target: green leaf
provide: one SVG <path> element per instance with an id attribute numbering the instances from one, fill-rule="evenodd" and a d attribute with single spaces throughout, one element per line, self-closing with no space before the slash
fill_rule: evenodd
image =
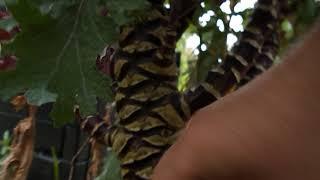
<path id="1" fill-rule="evenodd" d="M 16 37 L 16 40 L 3 48 L 4 53 L 15 54 L 18 58 L 17 67 L 15 71 L 5 72 L 0 73 L 0 97 L 5 98 L 9 98 L 18 93 L 25 92 L 29 102 L 39 105 L 56 100 L 51 114 L 57 126 L 73 120 L 73 105 L 78 104 L 84 116 L 95 112 L 96 97 L 111 100 L 110 80 L 106 77 L 102 76 L 96 69 L 95 64 L 95 58 L 107 44 L 113 42 L 117 37 L 117 27 L 111 18 L 101 16 L 98 12 L 98 0 L 77 0 L 71 1 L 77 5 L 68 6 L 68 11 L 61 12 L 60 17 L 56 19 L 51 14 L 47 14 L 40 10 L 40 6 L 35 6 L 34 2 L 30 0 L 19 0 L 16 4 L 12 3 L 9 7 L 15 18 L 21 25 L 22 33 Z"/>
<path id="2" fill-rule="evenodd" d="M 110 150 L 108 150 L 106 157 L 104 161 L 104 165 L 102 169 L 103 170 L 99 176 L 94 179 L 97 180 L 121 180 L 122 178 L 121 179 L 120 167 L 120 163 L 118 159 L 117 158 L 116 154 Z"/>
<path id="3" fill-rule="evenodd" d="M 36 106 L 40 106 L 47 103 L 51 102 L 55 102 L 57 98 L 57 94 L 52 93 L 43 88 L 34 88 L 36 89 L 31 89 L 26 91 L 25 95 L 27 99 L 28 104 L 34 105 Z"/>
<path id="4" fill-rule="evenodd" d="M 285 38 L 287 39 L 291 39 L 293 37 L 294 33 L 293 27 L 290 21 L 286 19 L 287 20 L 284 20 L 281 24 L 281 28 L 285 33 Z"/>
<path id="5" fill-rule="evenodd" d="M 5 31 L 9 32 L 15 28 L 18 24 L 16 20 L 14 18 L 10 17 L 9 18 L 1 19 L 0 22 L 0 29 L 7 30 Z"/>
<path id="6" fill-rule="evenodd" d="M 117 8 L 122 11 L 135 10 L 142 9 L 148 6 L 150 4 L 145 0 L 110 0 L 106 1 L 108 9 Z"/>
<path id="7" fill-rule="evenodd" d="M 145 0 L 107 0 L 106 2 L 106 6 L 111 16 L 118 25 L 123 25 L 132 21 L 136 19 L 142 11 L 146 10 L 146 8 L 148 8 L 150 4 Z"/>
<path id="8" fill-rule="evenodd" d="M 318 8 L 317 4 L 315 0 L 304 0 L 306 1 L 301 1 L 298 8 L 298 21 L 299 21 L 305 24 L 311 24 L 315 19 L 317 15 L 317 8 Z"/>
<path id="9" fill-rule="evenodd" d="M 63 12 L 67 10 L 73 6 L 77 6 L 77 0 L 68 1 L 62 0 L 32 0 L 34 1 L 26 0 L 5 0 L 8 5 L 11 6 L 15 6 L 22 3 L 27 3 L 30 9 L 28 10 L 40 10 L 40 14 L 43 15 L 48 15 L 52 17 L 57 18 L 61 15 L 63 14 Z"/>
<path id="10" fill-rule="evenodd" d="M 54 180 L 59 180 L 59 162 L 55 148 L 53 146 L 51 147 L 51 151 L 53 162 L 53 172 Z"/>
<path id="11" fill-rule="evenodd" d="M 45 15 L 49 15 L 54 18 L 57 18 L 61 16 L 59 15 L 62 15 L 64 11 L 67 11 L 67 8 L 74 6 L 76 6 L 76 4 L 74 2 L 70 1 L 65 1 L 59 0 L 61 1 L 48 2 L 40 3 L 39 7 L 41 14 Z"/>
<path id="12" fill-rule="evenodd" d="M 7 43 L 13 40 L 14 38 L 14 37 L 19 30 L 17 21 L 12 17 L 8 11 L 6 4 L 5 4 L 4 0 L 0 0 L 0 10 L 2 15 L 1 16 L 3 17 L 0 17 L 0 42 L 3 43 Z M 1 52 L 1 47 L 0 49 L 0 54 Z"/>
<path id="13" fill-rule="evenodd" d="M 8 130 L 7 130 L 3 133 L 2 138 L 2 140 L 0 142 L 0 160 L 8 154 L 10 150 L 10 143 L 11 139 L 10 134 Z M 0 163 L 1 165 L 1 161 Z"/>

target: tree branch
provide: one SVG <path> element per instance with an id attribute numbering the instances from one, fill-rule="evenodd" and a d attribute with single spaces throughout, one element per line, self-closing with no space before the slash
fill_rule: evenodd
<path id="1" fill-rule="evenodd" d="M 279 2 L 275 0 L 271 1 L 267 1 L 259 0 L 257 3 L 250 20 L 244 31 L 241 35 L 238 41 L 231 51 L 228 53 L 223 62 L 219 67 L 210 71 L 209 72 L 205 81 L 197 86 L 185 91 L 184 96 L 189 105 L 191 113 L 192 113 L 205 106 L 215 101 L 226 94 L 235 90 L 241 84 L 241 80 L 246 77 L 252 67 L 255 69 L 262 66 L 266 69 L 270 67 L 272 63 L 273 55 L 268 55 L 277 53 L 277 50 L 273 48 L 278 46 L 278 42 L 273 37 L 273 33 L 278 30 L 278 25 L 280 22 L 280 6 Z"/>
<path id="2" fill-rule="evenodd" d="M 277 1 L 273 1 L 272 4 L 265 4 L 263 0 L 260 0 L 253 13 L 252 17 L 237 43 L 228 54 L 219 68 L 210 70 L 204 83 L 199 84 L 199 85 L 188 90 L 181 97 L 176 94 L 171 94 L 172 103 L 177 107 L 182 107 L 186 121 L 189 116 L 197 110 L 213 102 L 222 96 L 234 90 L 241 85 L 242 80 L 250 74 L 250 69 L 255 70 L 257 67 L 262 66 L 266 69 L 270 67 L 274 56 L 277 52 L 278 43 L 275 32 L 278 30 L 280 9 Z M 96 133 L 91 133 L 91 135 L 95 136 L 106 144 L 108 141 L 107 135 L 110 130 L 107 126 L 102 126 Z M 94 129 L 95 125 L 102 121 L 97 117 L 92 116 L 87 118 L 85 125 L 83 127 L 84 130 Z M 126 69 L 126 65 L 122 65 L 121 69 Z M 118 99 L 118 106 L 122 104 Z M 121 95 L 117 98 L 123 98 Z"/>
<path id="3" fill-rule="evenodd" d="M 111 75 L 115 83 L 115 108 L 117 122 L 112 125 L 106 123 L 98 116 L 91 116 L 82 121 L 82 128 L 90 133 L 99 142 L 110 145 L 117 154 L 121 164 L 121 172 L 124 180 L 139 179 L 149 179 L 153 169 L 162 155 L 173 142 L 180 129 L 184 127 L 185 121 L 189 119 L 190 114 L 216 100 L 227 93 L 236 89 L 251 67 L 258 63 L 257 58 L 267 52 L 268 39 L 279 22 L 278 17 L 279 12 L 278 1 L 274 0 L 270 5 L 269 1 L 259 0 L 258 4 L 253 13 L 252 18 L 234 48 L 228 54 L 220 67 L 209 72 L 205 82 L 186 92 L 181 96 L 176 89 L 177 68 L 174 59 L 174 51 L 176 40 L 179 35 L 177 29 L 172 29 L 172 22 L 183 21 L 186 16 L 182 13 L 181 18 L 174 14 L 185 11 L 183 1 L 177 1 L 174 9 L 169 19 L 164 9 L 153 9 L 146 21 L 140 24 L 122 27 L 119 47 L 111 61 Z M 178 24 L 177 26 L 184 27 Z"/>
<path id="4" fill-rule="evenodd" d="M 173 27 L 175 27 L 177 34 L 177 38 L 180 38 L 182 34 L 188 26 L 192 18 L 195 11 L 199 6 L 198 0 L 171 0 L 170 3 L 170 22 Z"/>

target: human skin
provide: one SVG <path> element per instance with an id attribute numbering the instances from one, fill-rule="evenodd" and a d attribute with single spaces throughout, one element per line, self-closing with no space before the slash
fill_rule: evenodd
<path id="1" fill-rule="evenodd" d="M 152 180 L 252 180 L 320 180 L 320 25 L 318 24 L 302 41 L 293 47 L 283 59 L 283 63 L 271 69 L 244 87 L 197 112 L 191 119 L 187 127 L 177 141 L 166 153 L 160 161 L 154 172 Z"/>

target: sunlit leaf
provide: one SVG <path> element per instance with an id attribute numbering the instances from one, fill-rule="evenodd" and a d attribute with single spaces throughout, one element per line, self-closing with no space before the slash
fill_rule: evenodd
<path id="1" fill-rule="evenodd" d="M 293 37 L 294 33 L 294 31 L 291 23 L 289 22 L 291 21 L 285 20 L 284 20 L 281 25 L 282 30 L 285 32 L 285 38 L 287 39 L 291 39 Z"/>

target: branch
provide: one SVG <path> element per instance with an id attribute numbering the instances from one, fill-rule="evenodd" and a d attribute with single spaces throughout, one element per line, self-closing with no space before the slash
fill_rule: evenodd
<path id="1" fill-rule="evenodd" d="M 74 114 L 75 112 L 75 117 L 76 121 L 80 124 L 80 127 L 82 131 L 88 133 L 90 139 L 94 139 L 97 143 L 108 146 L 109 144 L 108 142 L 109 136 L 113 128 L 111 123 L 115 117 L 114 116 L 114 110 L 115 112 L 114 106 L 107 106 L 106 108 L 105 117 L 101 118 L 100 115 L 91 115 L 84 118 L 81 117 L 81 115 L 79 107 L 75 107 Z"/>
<path id="2" fill-rule="evenodd" d="M 98 176 L 101 171 L 101 167 L 103 163 L 104 150 L 106 149 L 104 145 L 98 142 L 94 139 L 91 139 L 90 143 L 91 145 L 91 150 L 90 154 L 91 154 L 90 164 L 87 172 L 86 179 L 87 180 L 93 180 Z"/>
<path id="3" fill-rule="evenodd" d="M 89 141 L 90 138 L 87 138 L 83 143 L 76 153 L 73 157 L 70 163 L 70 169 L 69 173 L 68 180 L 72 180 L 73 178 L 75 166 L 75 163 L 80 154 L 87 145 L 88 145 Z"/>
<path id="4" fill-rule="evenodd" d="M 102 123 L 92 135 L 100 134 L 100 129 L 103 138 L 104 142 L 109 144 L 117 155 L 121 163 L 121 173 L 124 180 L 141 179 L 150 179 L 153 170 L 162 155 L 171 144 L 175 138 L 175 133 L 184 127 L 186 118 L 179 106 L 175 104 L 180 97 L 176 87 L 177 83 L 177 68 L 175 60 L 175 48 L 177 36 L 175 29 L 172 28 L 168 12 L 164 11 L 163 6 L 153 6 L 149 11 L 148 17 L 142 22 L 121 27 L 119 46 L 111 60 L 111 76 L 114 82 L 115 92 L 115 106 L 117 122 L 108 127 Z M 91 122 L 95 123 L 98 117 L 92 117 L 87 120 L 85 128 L 89 127 L 93 128 Z"/>
<path id="5" fill-rule="evenodd" d="M 100 116 L 91 116 L 82 121 L 82 129 L 89 130 L 92 137 L 97 138 L 99 142 L 110 145 L 118 157 L 121 163 L 121 172 L 124 180 L 139 179 L 150 179 L 153 169 L 162 155 L 174 141 L 178 133 L 185 125 L 185 121 L 189 119 L 191 113 L 217 99 L 221 96 L 235 89 L 247 72 L 254 64 L 261 51 L 266 40 L 265 34 L 273 29 L 273 23 L 277 22 L 277 1 L 272 1 L 276 4 L 264 4 L 264 0 L 260 0 L 253 14 L 252 19 L 240 38 L 238 43 L 227 56 L 219 69 L 210 71 L 206 81 L 193 90 L 189 90 L 182 96 L 176 89 L 177 69 L 174 59 L 174 51 L 177 35 L 170 22 L 167 14 L 161 9 L 150 9 L 150 15 L 146 21 L 139 24 L 122 27 L 119 46 L 110 62 L 111 74 L 115 87 L 115 111 L 117 122 L 109 124 L 104 122 Z"/>
<path id="6" fill-rule="evenodd" d="M 254 64 L 253 65 L 247 72 L 244 77 L 241 81 L 239 85 L 241 86 L 244 85 L 270 68 L 274 63 L 276 57 L 279 52 L 280 44 L 279 33 L 279 29 L 278 24 L 275 24 L 274 29 L 267 37 L 269 36 L 270 37 L 266 39 L 261 49 L 261 51 L 256 59 Z"/>
<path id="7" fill-rule="evenodd" d="M 194 13 L 199 6 L 199 1 L 197 0 L 171 0 L 170 3 L 170 24 L 176 29 L 177 35 L 177 39 L 179 39 L 180 38 L 182 34 L 188 26 L 192 18 Z"/>
<path id="8" fill-rule="evenodd" d="M 238 41 L 231 51 L 228 53 L 223 62 L 218 68 L 210 70 L 204 83 L 199 84 L 199 85 L 188 90 L 184 94 L 184 96 L 189 105 L 191 113 L 193 113 L 199 109 L 204 107 L 230 92 L 231 92 L 238 88 L 243 78 L 246 77 L 252 67 L 260 67 L 264 62 L 268 63 L 264 66 L 265 70 L 271 66 L 270 58 L 273 59 L 273 56 L 268 55 L 277 53 L 277 50 L 273 49 L 275 43 L 277 47 L 279 42 L 274 41 L 273 34 L 277 29 L 280 22 L 280 6 L 279 2 L 275 0 L 271 1 L 267 1 L 259 0 L 256 5 L 250 20 L 244 31 L 241 35 Z M 264 59 L 261 57 L 267 57 L 268 59 Z M 271 49 L 273 53 L 270 53 Z"/>
<path id="9" fill-rule="evenodd" d="M 218 6 L 222 6 L 220 5 L 225 2 L 225 0 L 211 0 L 211 3 Z"/>
<path id="10" fill-rule="evenodd" d="M 170 22 L 171 26 L 173 26 L 177 33 L 177 39 L 179 39 L 180 38 L 182 34 L 188 26 L 190 21 L 192 21 L 193 16 L 196 10 L 200 7 L 199 5 L 201 1 L 199 0 L 171 0 L 170 3 Z M 225 0 L 211 0 L 213 5 L 214 5 L 219 7 Z"/>

